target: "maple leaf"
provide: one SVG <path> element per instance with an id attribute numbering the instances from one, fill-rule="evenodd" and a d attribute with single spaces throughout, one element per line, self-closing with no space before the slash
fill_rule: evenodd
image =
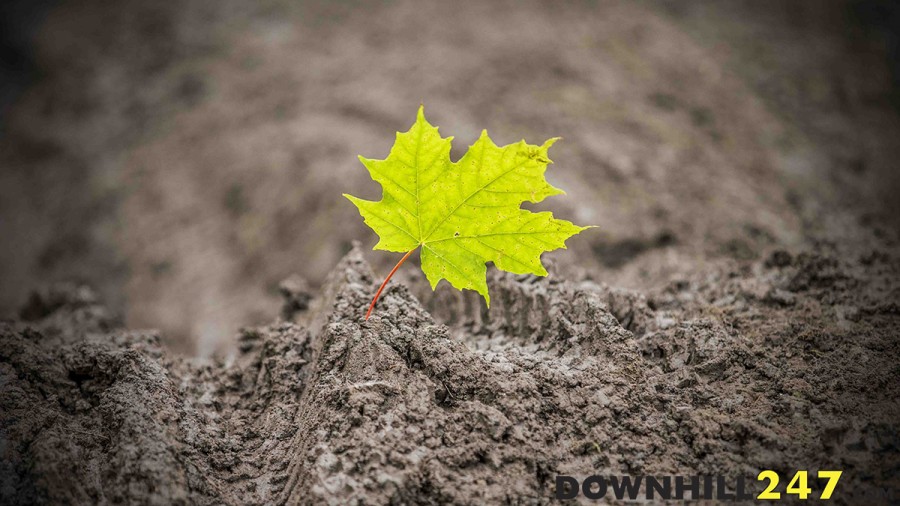
<path id="1" fill-rule="evenodd" d="M 375 181 L 382 185 L 383 200 L 375 202 L 344 194 L 358 209 L 365 222 L 381 238 L 373 249 L 406 253 L 379 288 L 366 315 L 367 320 L 383 288 L 403 262 L 421 246 L 421 266 L 433 290 L 442 278 L 458 289 L 471 289 L 481 294 L 489 307 L 490 301 L 486 279 L 486 262 L 492 262 L 499 269 L 518 274 L 547 275 L 539 257 L 543 252 L 563 248 L 568 238 L 590 227 L 582 227 L 554 218 L 550 212 L 535 213 L 519 208 L 524 201 L 538 203 L 546 197 L 565 193 L 547 182 L 544 174 L 549 163 L 548 150 L 558 138 L 550 139 L 540 146 L 528 144 L 524 141 L 504 146 L 497 146 L 485 131 L 458 162 L 450 161 L 451 137 L 442 138 L 437 129 L 425 120 L 424 109 L 420 106 L 415 124 L 405 133 L 397 133 L 395 143 L 385 161 L 359 158 Z"/>

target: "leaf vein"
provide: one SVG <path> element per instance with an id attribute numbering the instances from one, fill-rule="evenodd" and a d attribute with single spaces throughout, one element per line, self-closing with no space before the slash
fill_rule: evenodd
<path id="1" fill-rule="evenodd" d="M 476 194 L 483 190 L 501 178 L 523 166 L 529 160 L 526 157 L 524 160 L 509 170 L 502 173 L 492 180 L 473 192 L 459 204 L 437 224 L 430 231 L 423 241 L 423 244 L 431 235 L 438 228 L 463 205 Z"/>

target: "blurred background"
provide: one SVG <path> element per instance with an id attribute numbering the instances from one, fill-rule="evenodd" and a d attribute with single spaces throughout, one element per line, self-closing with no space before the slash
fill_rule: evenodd
<path id="1" fill-rule="evenodd" d="M 203 354 L 229 347 L 238 327 L 268 322 L 279 314 L 278 282 L 295 272 L 316 288 L 355 239 L 368 250 L 377 240 L 341 192 L 377 199 L 381 192 L 355 157 L 384 158 L 397 131 L 410 127 L 420 102 L 444 135 L 455 135 L 454 160 L 486 127 L 498 143 L 564 138 L 552 148 L 548 180 L 569 193 L 539 205 L 577 223 L 600 226 L 569 241 L 570 250 L 544 255 L 562 273 L 639 291 L 702 273 L 725 261 L 750 264 L 773 249 L 831 248 L 851 256 L 872 244 L 897 247 L 900 176 L 896 166 L 900 149 L 899 7 L 891 0 L 778 1 L 358 2 L 195 0 L 168 2 L 77 0 L 5 0 L 0 15 L 0 317 L 13 316 L 32 290 L 53 281 L 72 279 L 92 283 L 130 328 L 159 328 L 174 350 Z M 379 275 L 385 274 L 399 256 L 375 251 L 367 255 Z M 404 276 L 415 281 L 414 264 Z"/>

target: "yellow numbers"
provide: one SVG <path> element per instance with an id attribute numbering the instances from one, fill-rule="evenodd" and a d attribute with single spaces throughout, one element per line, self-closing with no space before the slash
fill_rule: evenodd
<path id="1" fill-rule="evenodd" d="M 806 470 L 796 471 L 794 476 L 789 483 L 786 489 L 786 494 L 795 494 L 799 499 L 803 500 L 807 499 L 811 492 L 811 490 L 808 486 L 808 474 Z"/>
<path id="2" fill-rule="evenodd" d="M 827 478 L 828 481 L 820 497 L 820 499 L 826 500 L 830 498 L 842 474 L 842 471 L 834 471 L 820 470 L 818 473 L 818 478 Z"/>
<path id="3" fill-rule="evenodd" d="M 777 500 L 781 498 L 781 493 L 774 491 L 779 481 L 779 476 L 775 471 L 769 470 L 765 470 L 760 472 L 757 478 L 758 481 L 768 480 L 769 483 L 765 490 L 758 495 L 757 500 Z"/>
<path id="4" fill-rule="evenodd" d="M 807 500 L 810 496 L 813 490 L 808 486 L 809 472 L 805 470 L 798 470 L 793 476 L 789 482 L 785 490 L 786 494 L 790 495 L 794 495 L 801 500 Z M 776 490 L 781 477 L 774 470 L 763 470 L 757 475 L 757 480 L 767 482 L 765 489 L 757 496 L 757 500 L 781 500 L 781 493 Z M 830 499 L 842 474 L 842 471 L 834 470 L 820 470 L 817 474 L 818 478 L 828 480 L 818 499 L 825 500 Z"/>

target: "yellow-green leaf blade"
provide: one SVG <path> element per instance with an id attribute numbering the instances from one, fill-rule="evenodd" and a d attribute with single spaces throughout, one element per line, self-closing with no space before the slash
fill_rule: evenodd
<path id="1" fill-rule="evenodd" d="M 380 239 L 373 249 L 400 252 L 410 251 L 419 245 L 418 239 L 412 235 L 408 216 L 395 205 L 391 205 L 393 201 L 388 198 L 380 202 L 374 202 L 361 199 L 347 194 L 343 195 L 356 205 L 360 214 L 364 219 L 365 223 L 377 233 Z"/>
<path id="2" fill-rule="evenodd" d="M 541 146 L 530 145 L 522 141 L 502 147 L 497 146 L 483 130 L 480 137 L 457 163 L 452 164 L 438 188 L 429 189 L 424 193 L 435 198 L 427 201 L 426 216 L 421 220 L 425 232 L 425 243 L 448 230 L 447 221 L 456 216 L 476 215 L 482 211 L 486 213 L 499 209 L 517 210 L 523 201 L 538 202 L 549 196 L 565 193 L 546 182 L 544 175 L 549 161 L 548 150 L 557 139 L 550 139 Z"/>
<path id="3" fill-rule="evenodd" d="M 489 297 L 486 279 L 486 266 L 485 261 L 474 254 L 461 250 L 456 244 L 451 243 L 443 245 L 433 246 L 429 244 L 423 245 L 421 259 L 422 268 L 432 288 L 436 288 L 439 281 L 445 279 L 453 286 L 458 289 L 469 289 L 474 290 L 481 294 L 489 305 Z"/>
<path id="4" fill-rule="evenodd" d="M 547 274 L 540 260 L 540 255 L 547 251 L 566 248 L 564 241 L 589 227 L 580 227 L 564 220 L 555 219 L 550 212 L 534 213 L 524 210 L 518 209 L 513 212 L 495 213 L 487 220 L 469 221 L 461 217 L 455 217 L 447 223 L 460 229 L 459 235 L 454 234 L 443 239 L 425 243 L 436 251 L 444 251 L 452 245 L 466 250 L 484 260 L 493 262 L 501 270 L 518 274 L 532 274 L 543 276 Z M 452 253 L 446 251 L 445 256 L 453 258 Z"/>
<path id="5" fill-rule="evenodd" d="M 473 289 L 489 300 L 486 278 L 486 262 L 493 262 L 499 269 L 520 274 L 547 275 L 539 257 L 543 252 L 563 248 L 567 239 L 587 228 L 554 218 L 550 212 L 535 213 L 519 208 L 524 201 L 541 202 L 545 197 L 564 193 L 546 182 L 545 173 L 550 160 L 547 152 L 557 139 L 551 139 L 539 146 L 522 142 L 497 147 L 485 131 L 458 162 L 452 163 L 449 158 L 451 137 L 441 138 L 436 127 L 429 125 L 420 107 L 415 123 L 408 132 L 398 133 L 395 144 L 386 160 L 360 159 L 383 189 L 382 201 L 373 202 L 346 195 L 358 208 L 365 221 L 381 237 L 375 249 L 405 252 L 421 246 L 422 268 L 433 289 L 443 278 L 459 289 Z"/>
<path id="6" fill-rule="evenodd" d="M 396 249 L 402 245 L 406 245 L 408 241 L 395 238 L 398 228 L 416 240 L 412 248 L 422 242 L 421 218 L 428 213 L 421 204 L 434 182 L 445 174 L 450 163 L 449 156 L 452 138 L 441 138 L 437 128 L 427 122 L 421 107 L 416 121 L 408 131 L 397 133 L 395 143 L 386 160 L 376 160 L 360 157 L 360 161 L 368 170 L 373 180 L 381 184 L 384 198 L 378 202 L 366 201 L 353 197 L 347 196 L 359 209 L 366 222 L 382 239 L 376 249 L 384 249 L 392 251 L 410 251 Z"/>

